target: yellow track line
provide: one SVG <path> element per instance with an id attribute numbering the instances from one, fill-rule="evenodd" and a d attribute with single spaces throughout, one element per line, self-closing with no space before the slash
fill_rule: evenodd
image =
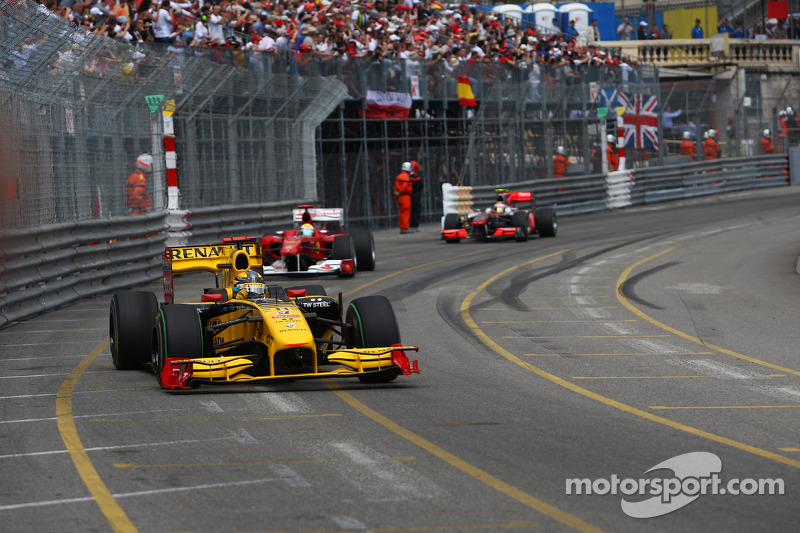
<path id="1" fill-rule="evenodd" d="M 616 290 L 618 301 L 634 314 L 656 326 L 673 334 L 716 351 L 756 364 L 800 376 L 800 371 L 794 370 L 761 360 L 720 347 L 709 343 L 664 324 L 649 316 L 636 307 L 631 304 L 623 294 L 621 289 L 631 272 L 637 267 L 674 250 L 679 246 L 675 246 L 641 260 L 626 268 L 620 275 L 617 281 Z"/>
<path id="2" fill-rule="evenodd" d="M 398 435 L 404 438 L 461 471 L 494 489 L 578 531 L 587 532 L 601 532 L 602 530 L 580 519 L 526 493 L 465 461 L 427 440 L 410 431 L 368 407 L 353 396 L 340 388 L 339 384 L 330 380 L 326 380 L 328 387 L 346 403 L 359 412 Z"/>
<path id="3" fill-rule="evenodd" d="M 73 370 L 60 387 L 56 400 L 57 426 L 67 449 L 78 472 L 104 515 L 114 531 L 119 533 L 136 532 L 136 528 L 114 498 L 99 476 L 80 440 L 74 421 L 72 405 L 72 395 L 79 379 L 88 367 L 109 345 L 109 339 L 107 339 L 91 351 Z"/>
<path id="4" fill-rule="evenodd" d="M 697 436 L 800 469 L 800 460 L 793 459 L 740 442 L 664 418 L 601 395 L 586 389 L 524 361 L 501 347 L 479 328 L 470 315 L 470 306 L 474 298 L 493 282 L 513 271 L 530 263 L 526 262 L 505 270 L 489 278 L 466 297 L 461 306 L 462 317 L 475 336 L 491 349 L 511 362 L 569 390 L 633 415 Z M 674 247 L 643 260 L 628 268 L 621 274 L 617 284 L 618 299 L 627 307 L 643 318 L 647 317 L 631 305 L 620 294 L 619 289 L 633 268 L 645 262 L 675 249 Z M 700 342 L 705 346 L 716 350 L 716 347 Z"/>

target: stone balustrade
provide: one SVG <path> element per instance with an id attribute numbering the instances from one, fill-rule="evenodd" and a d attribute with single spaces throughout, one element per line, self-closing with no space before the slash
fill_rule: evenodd
<path id="1" fill-rule="evenodd" d="M 734 64 L 741 67 L 778 71 L 797 72 L 800 55 L 800 40 L 786 40 L 736 39 L 728 38 L 727 33 L 706 39 L 678 39 L 643 41 L 604 41 L 597 43 L 600 48 L 619 52 L 623 57 L 660 66 L 678 68 L 683 67 L 713 69 L 721 69 Z"/>

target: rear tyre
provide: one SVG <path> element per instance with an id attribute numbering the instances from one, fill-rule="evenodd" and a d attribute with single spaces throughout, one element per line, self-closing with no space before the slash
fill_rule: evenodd
<path id="1" fill-rule="evenodd" d="M 524 242 L 528 240 L 530 231 L 530 216 L 528 211 L 515 211 L 512 216 L 512 224 L 516 229 L 516 233 L 515 238 L 517 242 Z"/>
<path id="2" fill-rule="evenodd" d="M 150 332 L 153 326 L 153 322 L 158 311 L 158 300 L 153 292 L 139 291 L 116 292 L 112 297 L 110 306 L 109 325 L 110 350 L 113 364 L 119 370 L 141 369 L 150 362 Z"/>
<path id="3" fill-rule="evenodd" d="M 153 367 L 157 380 L 161 385 L 161 375 L 167 358 L 173 357 L 186 358 L 198 358 L 204 356 L 204 337 L 202 325 L 197 311 L 192 305 L 173 304 L 163 306 L 156 317 L 152 337 L 152 355 Z"/>
<path id="4" fill-rule="evenodd" d="M 352 347 L 359 348 L 382 347 L 400 343 L 400 335 L 397 320 L 391 304 L 386 297 L 379 295 L 374 295 L 354 299 L 348 306 L 345 321 L 352 326 L 351 331 L 352 335 L 350 341 Z M 362 383 L 385 383 L 393 380 L 401 373 L 398 368 L 396 372 L 390 371 L 379 371 L 374 375 L 366 374 L 357 376 Z"/>
<path id="5" fill-rule="evenodd" d="M 376 263 L 376 255 L 373 235 L 371 231 L 367 230 L 359 230 L 351 232 L 355 254 L 357 269 L 360 271 L 371 271 L 375 269 Z"/>
<path id="6" fill-rule="evenodd" d="M 543 207 L 536 210 L 535 225 L 539 235 L 543 237 L 555 237 L 557 233 L 558 222 L 557 221 L 557 215 L 553 207 Z"/>

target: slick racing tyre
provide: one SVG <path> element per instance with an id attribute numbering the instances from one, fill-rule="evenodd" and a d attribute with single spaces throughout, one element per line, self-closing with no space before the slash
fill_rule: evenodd
<path id="1" fill-rule="evenodd" d="M 457 213 L 449 213 L 445 215 L 443 223 L 443 229 L 446 230 L 460 229 L 461 227 L 460 215 Z M 445 238 L 444 240 L 448 243 L 456 243 L 460 242 L 460 238 Z"/>
<path id="2" fill-rule="evenodd" d="M 400 343 L 400 335 L 397 320 L 391 304 L 385 296 L 373 295 L 354 299 L 349 305 L 345 319 L 346 323 L 350 324 L 352 336 L 351 341 L 352 347 L 359 348 L 382 347 Z M 385 371 L 377 371 L 374 375 L 366 374 L 357 376 L 362 383 L 385 383 L 393 380 L 401 373 L 399 369 L 390 368 Z"/>
<path id="3" fill-rule="evenodd" d="M 535 224 L 538 234 L 543 237 L 555 237 L 557 233 L 558 222 L 556 213 L 554 207 L 543 207 L 536 210 Z"/>
<path id="4" fill-rule="evenodd" d="M 528 240 L 530 232 L 530 225 L 532 217 L 529 211 L 518 211 L 513 213 L 512 218 L 512 224 L 516 229 L 515 238 L 517 242 L 524 242 Z"/>
<path id="5" fill-rule="evenodd" d="M 355 254 L 356 264 L 358 271 L 371 271 L 375 269 L 376 263 L 376 254 L 373 236 L 371 231 L 367 230 L 358 230 L 351 232 Z"/>
<path id="6" fill-rule="evenodd" d="M 160 385 L 161 383 L 161 375 L 167 358 L 174 357 L 196 358 L 204 356 L 204 333 L 197 310 L 191 305 L 174 304 L 162 306 L 157 316 L 153 327 L 151 355 L 153 363 L 153 368 Z"/>
<path id="7" fill-rule="evenodd" d="M 332 259 L 337 260 L 354 260 L 355 258 L 353 242 L 353 238 L 348 234 L 335 236 L 332 243 Z M 354 269 L 353 267 L 353 272 L 345 274 L 340 269 L 339 274 L 340 277 L 353 277 L 357 268 L 357 261 Z"/>
<path id="8" fill-rule="evenodd" d="M 109 325 L 110 348 L 113 365 L 120 370 L 142 369 L 150 362 L 150 334 L 158 309 L 158 300 L 153 292 L 137 291 L 116 292 L 112 297 L 110 306 Z"/>

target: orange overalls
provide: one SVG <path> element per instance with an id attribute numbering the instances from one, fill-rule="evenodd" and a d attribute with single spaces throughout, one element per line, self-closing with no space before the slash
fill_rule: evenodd
<path id="1" fill-rule="evenodd" d="M 565 155 L 561 154 L 557 154 L 554 158 L 553 163 L 553 174 L 554 178 L 563 178 L 565 175 L 567 166 L 571 166 L 571 163 Z"/>
<path id="2" fill-rule="evenodd" d="M 773 154 L 775 151 L 774 145 L 769 137 L 762 137 L 761 144 L 762 152 L 765 154 Z"/>
<path id="3" fill-rule="evenodd" d="M 129 177 L 126 184 L 125 193 L 125 199 L 126 205 L 129 209 L 131 215 L 140 215 L 151 210 L 151 202 L 147 186 L 147 181 L 146 174 L 141 170 L 135 170 Z"/>
<path id="4" fill-rule="evenodd" d="M 680 146 L 680 155 L 690 155 L 693 161 L 696 160 L 697 147 L 694 142 L 690 139 L 683 139 Z"/>
<path id="5" fill-rule="evenodd" d="M 703 142 L 703 153 L 705 160 L 715 160 L 719 158 L 721 154 L 721 149 L 718 143 L 713 138 L 709 137 Z"/>
<path id="6" fill-rule="evenodd" d="M 619 159 L 613 143 L 607 143 L 607 147 L 608 171 L 614 171 L 618 170 L 619 166 Z"/>
<path id="7" fill-rule="evenodd" d="M 393 193 L 397 200 L 399 215 L 399 226 L 401 231 L 408 230 L 410 225 L 411 205 L 411 194 L 413 191 L 413 184 L 411 176 L 408 171 L 402 171 L 397 176 L 394 184 Z"/>

